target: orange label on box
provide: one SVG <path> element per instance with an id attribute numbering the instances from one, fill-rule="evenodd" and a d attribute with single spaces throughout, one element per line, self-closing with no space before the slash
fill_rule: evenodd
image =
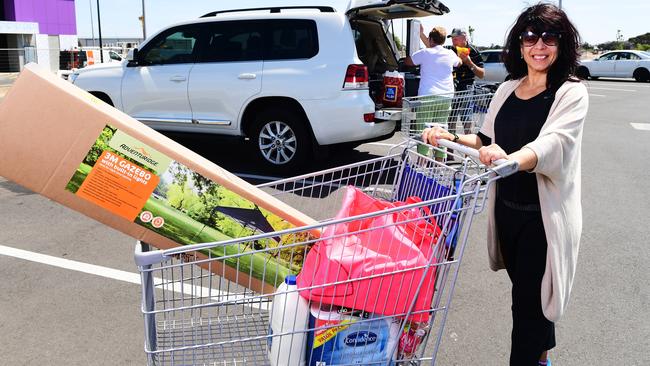
<path id="1" fill-rule="evenodd" d="M 76 194 L 130 221 L 134 221 L 157 186 L 160 178 L 152 173 L 108 150 L 104 150 L 95 165 L 81 185 Z"/>

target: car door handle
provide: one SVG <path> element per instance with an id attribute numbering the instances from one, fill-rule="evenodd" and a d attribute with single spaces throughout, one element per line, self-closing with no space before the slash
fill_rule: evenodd
<path id="1" fill-rule="evenodd" d="M 250 73 L 241 73 L 243 74 L 239 74 L 238 77 L 240 79 L 254 79 L 256 78 L 256 74 Z"/>
<path id="2" fill-rule="evenodd" d="M 175 75 L 170 78 L 170 81 L 178 82 L 182 82 L 187 80 L 188 79 L 184 76 L 180 75 Z"/>

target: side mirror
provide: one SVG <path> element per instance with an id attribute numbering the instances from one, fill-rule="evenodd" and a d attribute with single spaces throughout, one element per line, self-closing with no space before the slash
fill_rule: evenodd
<path id="1" fill-rule="evenodd" d="M 126 58 L 129 62 L 134 61 L 137 59 L 138 48 L 134 48 L 130 50 L 129 50 L 127 54 Z"/>
<path id="2" fill-rule="evenodd" d="M 138 49 L 136 48 L 132 48 L 134 49 L 129 50 L 126 57 L 127 61 L 127 67 L 133 67 L 138 65 Z"/>

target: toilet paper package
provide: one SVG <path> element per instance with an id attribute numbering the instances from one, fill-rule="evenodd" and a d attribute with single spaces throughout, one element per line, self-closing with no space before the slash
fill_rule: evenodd
<path id="1" fill-rule="evenodd" d="M 324 366 L 350 364 L 366 365 L 370 363 L 381 362 L 386 365 L 394 365 L 393 361 L 397 347 L 400 326 L 399 319 L 383 317 L 375 314 L 351 311 L 344 308 L 332 307 L 320 308 L 316 305 L 312 305 L 310 313 L 309 328 L 314 330 L 308 333 L 307 345 L 309 354 L 307 359 L 310 366 Z"/>

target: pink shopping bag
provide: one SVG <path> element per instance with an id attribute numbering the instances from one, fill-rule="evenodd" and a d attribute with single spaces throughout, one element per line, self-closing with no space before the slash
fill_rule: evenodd
<path id="1" fill-rule="evenodd" d="M 418 296 L 416 291 L 431 257 L 441 231 L 435 221 L 426 208 L 420 207 L 329 226 L 323 231 L 322 240 L 315 244 L 307 255 L 301 272 L 298 276 L 297 283 L 303 297 L 313 302 L 340 306 L 385 315 L 406 313 L 414 298 L 418 297 L 413 311 L 429 309 L 432 301 L 436 271 L 434 267 L 430 267 Z M 335 219 L 340 219 L 378 211 L 421 201 L 416 197 L 410 197 L 404 202 L 391 203 L 375 199 L 352 187 L 348 187 L 343 200 L 343 205 Z M 428 313 L 411 315 L 411 321 L 428 321 Z"/>

